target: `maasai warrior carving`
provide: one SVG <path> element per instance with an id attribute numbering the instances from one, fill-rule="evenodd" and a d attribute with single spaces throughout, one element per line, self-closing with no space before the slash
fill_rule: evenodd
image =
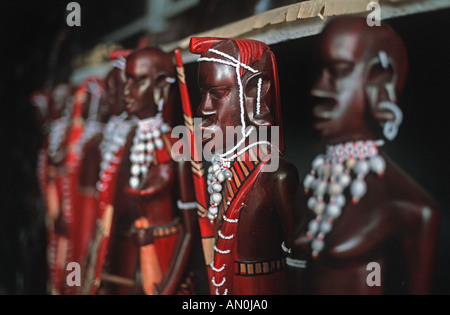
<path id="1" fill-rule="evenodd" d="M 41 190 L 45 201 L 46 211 L 47 247 L 48 275 L 48 291 L 52 294 L 61 294 L 63 287 L 63 275 L 65 268 L 64 264 L 66 255 L 67 241 L 67 227 L 65 222 L 63 207 L 63 185 L 65 173 L 65 160 L 67 152 L 68 139 L 68 135 L 72 117 L 72 87 L 68 84 L 62 83 L 56 85 L 51 91 L 49 102 L 49 111 L 50 121 L 48 137 L 44 138 L 44 143 L 39 155 L 38 167 Z"/>
<path id="2" fill-rule="evenodd" d="M 106 151 L 112 151 L 111 146 L 121 147 L 115 143 L 113 139 L 122 140 L 124 139 L 115 136 L 117 129 L 127 116 L 124 112 L 123 94 L 123 86 L 125 82 L 124 70 L 125 64 L 125 58 L 130 51 L 118 50 L 112 52 L 110 56 L 112 68 L 108 73 L 103 81 L 100 85 L 91 84 L 91 105 L 89 110 L 91 113 L 85 124 L 85 131 L 80 142 L 81 151 L 80 158 L 81 158 L 79 176 L 79 192 L 81 196 L 80 207 L 82 214 L 79 226 L 84 231 L 80 233 L 80 261 L 85 267 L 87 264 L 86 257 L 89 243 L 92 239 L 95 232 L 95 224 L 98 217 L 98 211 L 99 205 L 97 185 L 99 182 L 101 165 L 108 167 L 111 160 L 114 154 Z M 104 93 L 101 94 L 101 99 L 97 99 L 102 88 L 104 84 Z M 98 106 L 94 106 L 96 101 L 99 101 Z M 102 157 L 106 160 L 102 163 Z"/>
<path id="3" fill-rule="evenodd" d="M 346 17 L 337 19 L 327 24 L 320 37 L 319 47 L 320 75 L 311 92 L 317 102 L 313 107 L 314 128 L 327 145 L 326 152 L 313 160 L 311 173 L 304 178 L 303 187 L 306 194 L 300 193 L 299 200 L 302 221 L 296 234 L 291 257 L 286 260 L 292 272 L 290 285 L 291 293 L 324 294 L 350 294 L 429 293 L 432 275 L 438 229 L 438 218 L 434 203 L 426 193 L 382 152 L 383 136 L 390 141 L 394 138 L 402 119 L 401 111 L 396 103 L 404 84 L 407 71 L 407 62 L 405 49 L 400 38 L 389 26 L 369 27 L 364 18 Z"/>
<path id="4" fill-rule="evenodd" d="M 84 232 L 80 226 L 82 214 L 80 210 L 80 195 L 78 189 L 78 183 L 80 167 L 80 163 L 81 145 L 85 129 L 85 121 L 87 120 L 91 106 L 97 107 L 100 93 L 97 87 L 97 79 L 93 77 L 88 77 L 78 86 L 75 93 L 71 119 L 70 124 L 67 130 L 66 141 L 66 153 L 64 161 L 64 173 L 62 179 L 62 220 L 66 228 L 65 235 L 65 241 L 58 246 L 57 254 L 60 266 L 64 271 L 64 275 L 69 273 L 66 269 L 67 264 L 71 262 L 81 263 L 81 255 L 80 250 L 82 247 L 80 242 L 80 233 Z M 61 294 L 74 294 L 76 288 L 63 283 Z"/>
<path id="5" fill-rule="evenodd" d="M 125 50 L 111 52 L 112 68 L 105 78 L 105 89 L 104 102 L 110 116 L 101 136 L 91 142 L 91 153 L 93 157 L 89 164 L 92 168 L 93 175 L 85 180 L 92 185 L 94 181 L 98 194 L 97 199 L 96 216 L 97 220 L 94 234 L 90 244 L 88 259 L 85 264 L 86 268 L 85 280 L 82 289 L 82 294 L 97 294 L 104 270 L 108 265 L 108 252 L 115 243 L 109 240 L 112 232 L 112 221 L 114 213 L 118 169 L 123 157 L 126 143 L 132 129 L 136 125 L 136 120 L 125 112 L 125 104 L 123 98 L 123 90 L 125 83 L 125 70 L 126 58 L 130 52 Z M 95 146 L 96 141 L 100 141 L 99 147 Z"/>
<path id="6" fill-rule="evenodd" d="M 105 105 L 103 99 L 104 88 L 103 81 L 95 77 L 91 77 L 86 80 L 86 99 L 83 103 L 82 115 L 84 123 L 83 129 L 83 133 L 74 150 L 74 162 L 72 167 L 74 175 L 73 190 L 75 194 L 73 202 L 74 203 L 75 225 L 76 234 L 74 248 L 74 261 L 83 264 L 86 258 L 89 242 L 94 232 L 97 215 L 97 204 L 98 206 L 96 185 L 98 178 L 98 168 L 99 162 L 96 154 L 96 146 L 101 136 L 105 120 Z"/>
<path id="7" fill-rule="evenodd" d="M 209 147 L 214 154 L 207 175 L 209 199 L 207 209 L 200 209 L 202 217 L 207 217 L 215 229 L 213 235 L 202 234 L 206 261 L 208 266 L 211 294 L 285 294 L 287 287 L 285 261 L 282 246 L 284 241 L 289 247 L 293 229 L 293 201 L 298 185 L 297 169 L 281 157 L 284 150 L 278 80 L 275 57 L 267 45 L 259 41 L 231 39 L 193 37 L 190 44 L 190 52 L 200 54 L 198 82 L 203 98 L 197 113 L 204 119 L 200 127 L 204 150 Z M 239 127 L 235 133 L 227 134 L 227 127 Z"/>
<path id="8" fill-rule="evenodd" d="M 115 245 L 110 254 L 108 273 L 103 276 L 103 281 L 114 285 L 110 286 L 109 293 L 173 294 L 190 292 L 188 273 L 188 265 L 195 235 L 196 219 L 195 205 L 190 205 L 194 199 L 190 170 L 186 163 L 176 163 L 171 156 L 172 141 L 171 136 L 171 116 L 174 99 L 175 68 L 169 55 L 156 48 L 149 47 L 136 50 L 128 56 L 126 64 L 126 81 L 124 92 L 127 113 L 138 118 L 137 125 L 125 147 L 125 156 L 120 167 L 116 193 L 117 207 L 113 224 Z"/>

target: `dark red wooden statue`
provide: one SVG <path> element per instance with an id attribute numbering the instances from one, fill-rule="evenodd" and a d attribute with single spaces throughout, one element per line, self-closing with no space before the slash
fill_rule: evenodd
<path id="1" fill-rule="evenodd" d="M 128 116 L 124 112 L 124 108 L 122 92 L 125 81 L 124 69 L 125 65 L 125 58 L 129 53 L 129 51 L 117 50 L 112 52 L 110 57 L 112 67 L 104 79 L 96 84 L 96 81 L 90 84 L 90 110 L 85 126 L 85 131 L 80 142 L 80 167 L 78 182 L 78 188 L 81 198 L 79 207 L 81 212 L 79 221 L 80 231 L 79 243 L 80 263 L 87 269 L 88 262 L 86 261 L 90 242 L 93 241 L 99 209 L 99 197 L 98 182 L 99 184 L 101 166 L 109 165 L 109 160 L 102 161 L 103 156 L 106 155 L 111 159 L 110 147 L 119 145 L 115 143 L 115 137 L 120 141 L 120 137 L 116 137 L 116 132 L 119 125 Z"/>
<path id="2" fill-rule="evenodd" d="M 204 119 L 198 129 L 202 132 L 204 158 L 211 162 L 207 176 L 208 192 L 207 209 L 199 209 L 202 217 L 208 218 L 214 228 L 212 236 L 202 233 L 206 263 L 208 268 L 211 294 L 283 294 L 287 292 L 286 266 L 282 246 L 290 246 L 293 229 L 293 202 L 298 186 L 298 176 L 296 168 L 281 157 L 284 150 L 277 67 L 274 55 L 265 43 L 250 40 L 193 37 L 190 44 L 190 52 L 200 55 L 198 77 L 199 88 L 203 98 L 197 113 Z"/>
<path id="3" fill-rule="evenodd" d="M 74 178 L 72 183 L 74 194 L 74 214 L 76 235 L 74 249 L 74 261 L 83 265 L 85 262 L 89 243 L 94 232 L 98 205 L 96 183 L 98 179 L 99 170 L 98 169 L 99 161 L 97 153 L 99 141 L 101 137 L 106 117 L 105 104 L 103 100 L 104 95 L 104 85 L 103 80 L 95 77 L 91 77 L 86 80 L 85 85 L 86 90 L 82 113 L 83 121 L 83 133 L 75 148 L 74 153 L 75 159 L 73 165 L 74 171 Z"/>
<path id="4" fill-rule="evenodd" d="M 43 148 L 41 150 L 39 158 L 39 173 L 41 190 L 45 199 L 46 211 L 47 247 L 48 277 L 48 291 L 52 294 L 63 294 L 64 264 L 66 260 L 68 239 L 66 214 L 64 210 L 64 183 L 66 176 L 66 167 L 65 163 L 68 147 L 68 137 L 72 120 L 72 87 L 68 84 L 62 83 L 56 85 L 51 91 L 49 101 L 49 134 L 44 140 Z"/>
<path id="5" fill-rule="evenodd" d="M 107 273 L 103 275 L 103 281 L 108 284 L 108 294 L 162 294 L 191 293 L 191 277 L 187 268 L 195 235 L 196 217 L 193 190 L 189 164 L 176 162 L 172 159 L 171 152 L 173 141 L 171 137 L 171 117 L 175 93 L 175 68 L 169 55 L 157 48 L 147 47 L 138 49 L 128 56 L 125 69 L 126 81 L 124 89 L 124 98 L 128 115 L 137 117 L 136 126 L 131 132 L 123 149 L 123 158 L 118 170 L 114 203 L 114 214 L 110 236 L 114 245 L 109 248 Z"/>
<path id="6" fill-rule="evenodd" d="M 335 19 L 327 25 L 320 36 L 318 56 L 321 68 L 320 74 L 310 93 L 316 101 L 313 108 L 314 128 L 327 145 L 325 153 L 316 157 L 312 163 L 312 169 L 303 182 L 304 193 L 299 193 L 298 204 L 301 210 L 301 218 L 287 263 L 290 267 L 290 292 L 294 294 L 384 294 L 402 293 L 419 294 L 430 293 L 438 229 L 438 215 L 433 201 L 419 186 L 382 152 L 381 147 L 385 140 L 394 140 L 402 119 L 402 112 L 396 104 L 405 81 L 407 70 L 407 59 L 405 49 L 399 36 L 387 25 L 369 27 L 364 18 L 345 17 Z"/>
<path id="7" fill-rule="evenodd" d="M 122 160 L 126 142 L 131 130 L 135 124 L 135 120 L 125 112 L 125 104 L 123 98 L 123 90 L 125 82 L 125 70 L 126 58 L 131 51 L 125 50 L 112 51 L 110 56 L 112 68 L 105 77 L 105 90 L 102 107 L 105 111 L 108 119 L 101 135 L 95 138 L 89 143 L 85 154 L 89 156 L 89 160 L 84 164 L 86 176 L 80 177 L 80 184 L 96 187 L 95 230 L 91 236 L 89 247 L 89 253 L 87 259 L 84 263 L 85 268 L 84 283 L 81 290 L 81 294 L 94 294 L 105 293 L 104 286 L 102 292 L 98 291 L 102 279 L 102 275 L 108 267 L 108 252 L 115 243 L 109 240 L 112 229 L 112 219 L 114 214 L 117 177 L 119 165 Z"/>

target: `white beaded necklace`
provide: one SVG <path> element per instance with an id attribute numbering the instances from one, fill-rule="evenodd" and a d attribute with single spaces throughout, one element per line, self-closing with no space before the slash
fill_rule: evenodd
<path id="1" fill-rule="evenodd" d="M 154 157 L 153 155 L 155 148 L 160 149 L 164 148 L 164 143 L 160 136 L 164 133 L 168 133 L 171 129 L 170 126 L 163 121 L 162 113 L 160 111 L 156 116 L 146 119 L 138 121 L 138 126 L 133 140 L 133 144 L 131 148 L 130 159 L 132 163 L 131 168 L 131 176 L 129 180 L 129 184 L 131 188 L 135 189 L 139 188 L 141 177 L 146 175 L 152 162 L 154 162 Z"/>
<path id="2" fill-rule="evenodd" d="M 222 201 L 222 183 L 228 180 L 233 180 L 233 174 L 230 169 L 231 167 L 231 163 L 234 159 L 243 154 L 255 146 L 265 144 L 270 147 L 273 145 L 268 141 L 259 141 L 250 144 L 238 152 L 233 154 L 245 141 L 255 129 L 252 125 L 244 136 L 237 144 L 237 145 L 227 152 L 223 154 L 217 154 L 212 157 L 212 164 L 208 169 L 207 181 L 208 187 L 208 192 L 210 195 L 210 206 L 208 209 L 207 217 L 213 222 L 218 217 L 218 208 Z"/>
<path id="3" fill-rule="evenodd" d="M 127 136 L 135 122 L 134 120 L 125 120 L 128 116 L 126 112 L 124 112 L 120 115 L 111 117 L 103 130 L 103 139 L 100 145 L 100 148 L 102 160 L 100 164 L 100 169 L 99 180 L 97 184 L 97 188 L 101 191 L 101 179 L 115 157 L 120 148 L 121 148 L 125 145 Z"/>
<path id="4" fill-rule="evenodd" d="M 64 116 L 52 122 L 50 128 L 48 153 L 49 157 L 53 160 L 56 156 L 66 134 L 66 132 L 70 122 L 70 119 L 66 116 Z"/>
<path id="5" fill-rule="evenodd" d="M 334 222 L 341 214 L 346 202 L 344 191 L 350 185 L 350 192 L 354 205 L 365 195 L 367 188 L 364 178 L 371 171 L 375 172 L 381 177 L 384 173 L 386 165 L 384 160 L 378 153 L 378 147 L 384 144 L 383 140 L 375 141 L 363 141 L 349 142 L 342 144 L 332 145 L 328 146 L 327 151 L 324 155 L 319 155 L 312 161 L 312 170 L 305 178 L 303 184 L 306 194 L 310 189 L 314 192 L 307 202 L 307 207 L 316 213 L 316 218 L 309 223 L 308 228 L 307 237 L 312 239 L 311 245 L 313 257 L 317 258 L 319 254 L 324 248 L 324 239 L 327 234 L 331 232 Z M 352 180 L 352 172 L 355 176 Z"/>

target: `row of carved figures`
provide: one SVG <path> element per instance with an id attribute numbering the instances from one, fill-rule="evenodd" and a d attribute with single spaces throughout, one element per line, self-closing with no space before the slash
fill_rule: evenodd
<path id="1" fill-rule="evenodd" d="M 428 194 L 382 152 L 384 142 L 394 140 L 403 118 L 397 101 L 404 84 L 408 68 L 405 48 L 400 38 L 387 24 L 370 28 L 362 18 L 341 17 L 330 21 L 317 39 L 321 70 L 312 89 L 314 129 L 325 145 L 323 153 L 312 160 L 310 173 L 300 175 L 294 164 L 283 158 L 284 148 L 279 82 L 275 55 L 264 42 L 246 39 L 191 37 L 190 52 L 198 55 L 198 87 L 202 97 L 196 113 L 192 111 L 185 77 L 179 50 L 167 53 L 156 47 L 141 47 L 132 51 L 118 50 L 111 53 L 111 69 L 105 77 L 89 77 L 76 87 L 63 83 L 55 85 L 49 92 L 38 91 L 32 95 L 33 104 L 40 109 L 40 121 L 47 134 L 39 156 L 39 180 L 46 207 L 48 286 L 50 294 L 265 294 L 343 294 L 430 293 L 439 221 L 437 208 Z M 174 112 L 182 109 L 185 126 L 174 133 Z M 79 264 L 80 276 L 72 272 L 71 263 Z M 370 275 L 369 266 L 377 266 L 379 274 Z M 239 127 L 235 133 L 226 133 L 227 127 Z"/>

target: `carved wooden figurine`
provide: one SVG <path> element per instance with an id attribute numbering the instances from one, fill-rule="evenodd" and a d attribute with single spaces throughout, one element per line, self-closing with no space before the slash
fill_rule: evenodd
<path id="1" fill-rule="evenodd" d="M 48 292 L 52 294 L 63 294 L 63 278 L 65 270 L 62 265 L 66 259 L 67 237 L 67 228 L 64 210 L 64 180 L 66 172 L 65 163 L 67 152 L 69 130 L 72 118 L 71 114 L 72 100 L 72 87 L 66 83 L 62 83 L 56 85 L 51 91 L 49 101 L 49 134 L 44 140 L 43 147 L 40 152 L 39 161 L 39 173 L 41 190 L 45 201 L 46 211 L 47 249 L 48 277 Z"/>
<path id="2" fill-rule="evenodd" d="M 191 293 L 191 279 L 187 268 L 195 235 L 196 219 L 195 205 L 190 205 L 194 199 L 189 164 L 175 162 L 171 155 L 172 142 L 171 135 L 171 115 L 174 99 L 175 68 L 170 55 L 153 46 L 134 50 L 126 60 L 124 96 L 127 114 L 137 116 L 136 128 L 131 132 L 124 150 L 124 156 L 118 173 L 112 236 L 115 244 L 110 253 L 108 273 L 102 279 L 111 285 L 108 292 L 122 294 L 164 294 Z"/>
<path id="3" fill-rule="evenodd" d="M 111 53 L 110 57 L 112 67 L 105 78 L 105 87 L 104 104 L 109 118 L 101 136 L 93 139 L 87 149 L 92 157 L 85 167 L 90 169 L 87 176 L 79 178 L 81 184 L 95 185 L 97 192 L 96 219 L 96 227 L 89 246 L 89 254 L 85 263 L 84 285 L 81 290 L 82 294 L 107 294 L 107 285 L 103 285 L 101 290 L 99 291 L 103 273 L 107 272 L 109 265 L 110 253 L 115 244 L 114 239 L 110 240 L 110 236 L 113 231 L 112 222 L 115 210 L 115 201 L 118 170 L 123 157 L 127 139 L 136 121 L 126 113 L 123 97 L 123 90 L 125 83 L 125 63 L 130 51 L 126 50 L 119 50 Z"/>
<path id="4" fill-rule="evenodd" d="M 213 235 L 202 233 L 206 262 L 208 267 L 211 294 L 283 294 L 287 292 L 286 266 L 282 246 L 290 247 L 293 229 L 293 200 L 298 187 L 298 177 L 296 168 L 281 157 L 284 150 L 280 99 L 276 61 L 268 46 L 258 41 L 234 39 L 193 37 L 190 44 L 190 52 L 200 54 L 198 76 L 199 89 L 203 97 L 197 113 L 204 119 L 198 129 L 202 132 L 204 158 L 211 151 L 207 180 L 209 197 L 207 207 L 201 210 L 201 216 L 207 218 L 215 229 Z M 235 132 L 227 133 L 227 127 L 231 127 Z"/>
<path id="5" fill-rule="evenodd" d="M 303 182 L 305 193 L 300 193 L 298 202 L 302 219 L 296 233 L 291 256 L 287 261 L 291 271 L 290 292 L 294 294 L 386 294 L 401 293 L 422 294 L 430 292 L 438 228 L 438 216 L 433 200 L 381 150 L 384 140 L 394 140 L 402 119 L 402 113 L 396 103 L 405 81 L 407 66 L 405 47 L 396 33 L 386 24 L 376 27 L 369 27 L 364 18 L 345 17 L 335 19 L 327 25 L 320 36 L 318 56 L 320 61 L 321 72 L 311 92 L 316 101 L 313 108 L 314 128 L 327 145 L 325 152 L 313 160 L 311 173 L 306 176 Z"/>
<path id="6" fill-rule="evenodd" d="M 123 86 L 125 82 L 125 77 L 124 73 L 125 61 L 124 57 L 128 55 L 129 51 L 121 50 L 112 51 L 110 58 L 112 67 L 104 79 L 101 85 L 92 83 L 90 88 L 91 92 L 91 106 L 90 110 L 91 114 L 87 120 L 84 134 L 80 144 L 80 167 L 78 183 L 81 198 L 79 206 L 82 212 L 79 222 L 80 227 L 83 231 L 80 235 L 80 262 L 86 269 L 88 264 L 87 259 L 89 245 L 93 240 L 95 233 L 96 223 L 99 213 L 99 190 L 98 190 L 101 168 L 106 168 L 113 157 L 109 151 L 111 146 L 120 147 L 115 142 L 116 129 L 121 127 L 118 126 L 128 115 L 124 113 L 123 92 Z M 117 137 L 119 143 L 121 138 Z M 102 161 L 104 157 L 106 161 Z"/>

